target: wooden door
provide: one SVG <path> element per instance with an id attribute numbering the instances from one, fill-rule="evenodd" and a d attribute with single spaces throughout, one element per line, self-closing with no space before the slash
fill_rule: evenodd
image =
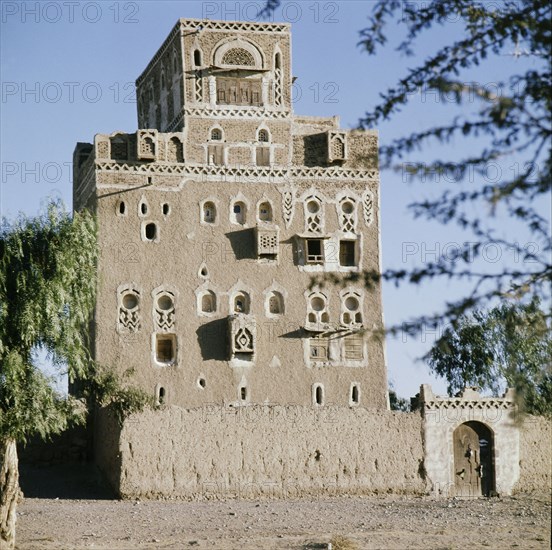
<path id="1" fill-rule="evenodd" d="M 489 496 L 493 488 L 494 477 L 493 466 L 493 447 L 492 434 L 486 426 L 477 422 L 468 422 L 457 427 L 453 434 L 454 462 L 455 488 L 456 496 L 469 497 Z"/>

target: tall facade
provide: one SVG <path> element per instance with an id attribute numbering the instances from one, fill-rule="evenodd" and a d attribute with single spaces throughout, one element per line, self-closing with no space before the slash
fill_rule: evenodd
<path id="1" fill-rule="evenodd" d="M 121 373 L 132 368 L 131 381 L 153 395 L 159 402 L 191 408 L 215 403 L 230 406 L 262 404 L 387 408 L 387 381 L 383 340 L 376 337 L 382 325 L 381 291 L 346 276 L 380 268 L 378 143 L 375 131 L 340 130 L 338 119 L 294 115 L 292 107 L 291 35 L 289 25 L 260 23 L 180 19 L 137 81 L 138 130 L 134 133 L 96 134 L 93 144 L 78 143 L 74 155 L 74 209 L 91 208 L 97 215 L 99 230 L 99 283 L 94 330 L 94 354 L 99 363 L 115 366 Z M 344 275 L 350 282 L 334 284 L 326 279 Z"/>

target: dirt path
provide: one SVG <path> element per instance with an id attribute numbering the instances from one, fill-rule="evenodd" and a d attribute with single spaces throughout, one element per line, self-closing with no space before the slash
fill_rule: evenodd
<path id="1" fill-rule="evenodd" d="M 273 500 L 255 501 L 233 500 L 218 502 L 83 500 L 63 500 L 28 498 L 19 507 L 17 549 L 82 549 L 87 548 L 116 550 L 209 548 L 234 550 L 305 549 L 325 548 L 333 535 L 340 534 L 355 542 L 359 549 L 392 549 L 539 548 L 550 548 L 550 499 L 542 495 L 473 500 L 434 500 L 430 498 L 375 497 L 334 498 L 311 500 Z"/>

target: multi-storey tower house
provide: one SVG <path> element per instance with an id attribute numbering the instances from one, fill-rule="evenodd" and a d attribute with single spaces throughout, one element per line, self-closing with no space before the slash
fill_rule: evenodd
<path id="1" fill-rule="evenodd" d="M 90 208 L 96 213 L 99 227 L 99 284 L 95 316 L 94 355 L 100 363 L 114 366 L 121 372 L 133 368 L 132 382 L 166 403 L 192 408 L 214 403 L 236 406 L 256 403 L 387 408 L 387 383 L 383 341 L 373 336 L 383 325 L 380 287 L 366 288 L 362 280 L 341 284 L 312 282 L 330 276 L 347 276 L 380 267 L 377 135 L 374 131 L 341 130 L 337 118 L 304 117 L 293 113 L 290 26 L 280 24 L 180 19 L 137 81 L 138 130 L 134 133 L 96 134 L 93 144 L 78 143 L 74 155 L 74 209 Z"/>

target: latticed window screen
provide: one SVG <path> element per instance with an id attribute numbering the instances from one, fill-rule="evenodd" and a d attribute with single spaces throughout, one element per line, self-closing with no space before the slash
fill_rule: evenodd
<path id="1" fill-rule="evenodd" d="M 267 254 L 273 255 L 278 253 L 278 236 L 276 231 L 258 231 L 258 252 L 260 255 Z"/>
<path id="2" fill-rule="evenodd" d="M 246 50 L 242 48 L 233 48 L 225 53 L 222 59 L 222 64 L 227 65 L 250 66 L 254 66 L 255 64 L 254 58 L 252 54 Z"/>
<path id="3" fill-rule="evenodd" d="M 361 360 L 363 357 L 363 343 L 362 336 L 356 334 L 355 334 L 344 337 L 344 358 L 352 360 Z"/>
<path id="4" fill-rule="evenodd" d="M 250 331 L 245 328 L 240 328 L 237 332 L 234 338 L 234 351 L 237 353 L 251 353 L 254 351 L 253 346 L 253 337 Z"/>
<path id="5" fill-rule="evenodd" d="M 126 140 L 120 139 L 116 139 L 111 141 L 111 158 L 114 160 L 128 160 L 128 145 Z"/>
<path id="6" fill-rule="evenodd" d="M 342 140 L 338 138 L 334 138 L 333 142 L 332 143 L 332 154 L 334 159 L 343 159 L 345 156 L 345 146 Z"/>

